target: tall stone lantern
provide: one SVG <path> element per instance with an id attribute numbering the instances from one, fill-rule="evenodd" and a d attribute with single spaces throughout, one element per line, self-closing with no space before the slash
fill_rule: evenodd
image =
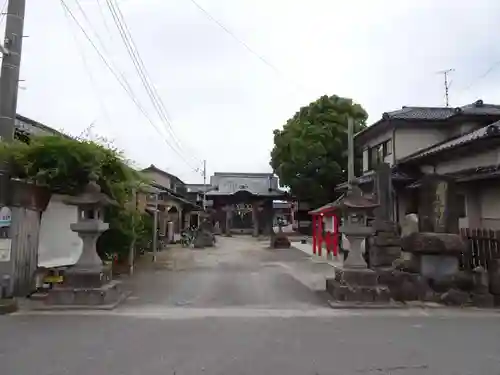
<path id="1" fill-rule="evenodd" d="M 356 184 L 351 184 L 348 191 L 345 196 L 341 197 L 334 205 L 342 214 L 342 223 L 338 231 L 346 237 L 350 244 L 350 250 L 347 258 L 344 264 L 344 268 L 359 269 L 366 269 L 367 265 L 364 259 L 362 245 L 364 240 L 374 233 L 373 228 L 368 225 L 368 217 L 373 214 L 374 209 L 378 207 L 378 203 L 369 198 L 364 196 L 359 188 Z"/>
<path id="2" fill-rule="evenodd" d="M 70 224 L 71 230 L 77 233 L 83 242 L 82 252 L 77 262 L 64 273 L 63 283 L 55 287 L 49 294 L 47 301 L 48 305 L 80 306 L 84 307 L 113 306 L 120 302 L 125 296 L 120 287 L 120 282 L 112 279 L 112 271 L 110 266 L 105 266 L 97 253 L 96 244 L 99 237 L 102 233 L 109 229 L 109 224 L 103 221 L 103 210 L 106 206 L 116 204 L 113 200 L 103 193 L 97 183 L 97 177 L 93 173 L 89 178 L 89 182 L 81 194 L 67 199 L 63 203 L 77 206 L 78 210 L 77 222 Z"/>
<path id="3" fill-rule="evenodd" d="M 350 244 L 350 250 L 347 258 L 344 262 L 343 266 L 335 268 L 335 277 L 326 280 L 326 289 L 334 298 L 333 304 L 339 302 L 385 302 L 389 301 L 389 291 L 387 286 L 378 285 L 377 275 L 374 271 L 368 268 L 363 256 L 363 252 L 362 245 L 364 240 L 373 233 L 373 228 L 368 225 L 368 220 L 374 209 L 378 207 L 378 203 L 363 195 L 359 187 L 354 184 L 350 184 L 349 191 L 333 205 L 342 213 L 342 224 L 338 230 L 346 237 Z"/>
<path id="4" fill-rule="evenodd" d="M 81 272 L 89 274 L 102 273 L 104 268 L 102 261 L 97 253 L 96 246 L 97 241 L 101 234 L 109 229 L 109 224 L 104 222 L 103 210 L 106 206 L 117 204 L 105 194 L 101 192 L 101 188 L 97 183 L 97 176 L 91 175 L 88 183 L 83 192 L 79 196 L 70 197 L 64 201 L 65 204 L 77 206 L 78 212 L 77 222 L 70 224 L 71 230 L 77 233 L 82 240 L 83 246 L 81 256 L 71 270 L 72 273 L 77 272 Z"/>

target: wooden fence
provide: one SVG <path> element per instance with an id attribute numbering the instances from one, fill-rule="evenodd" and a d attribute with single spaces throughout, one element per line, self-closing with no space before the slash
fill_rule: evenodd
<path id="1" fill-rule="evenodd" d="M 461 266 L 463 269 L 470 270 L 476 267 L 481 266 L 488 270 L 491 259 L 500 258 L 500 231 L 495 231 L 488 229 L 478 229 L 462 228 L 460 231 L 461 236 L 467 243 L 467 248 L 466 252 L 462 254 L 461 261 Z"/>

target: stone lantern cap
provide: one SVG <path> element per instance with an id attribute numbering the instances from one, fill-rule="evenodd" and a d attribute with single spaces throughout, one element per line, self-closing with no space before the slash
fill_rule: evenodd
<path id="1" fill-rule="evenodd" d="M 378 203 L 373 201 L 371 197 L 364 196 L 360 188 L 355 184 L 351 184 L 346 194 L 342 196 L 337 200 L 333 204 L 333 206 L 343 211 L 348 212 L 367 212 L 372 210 L 378 207 L 379 205 Z"/>
<path id="2" fill-rule="evenodd" d="M 115 201 L 110 198 L 105 194 L 101 192 L 101 189 L 97 182 L 97 177 L 94 173 L 89 176 L 89 181 L 81 194 L 67 198 L 63 202 L 69 205 L 73 205 L 83 207 L 102 207 L 110 205 L 117 205 L 116 201 Z"/>

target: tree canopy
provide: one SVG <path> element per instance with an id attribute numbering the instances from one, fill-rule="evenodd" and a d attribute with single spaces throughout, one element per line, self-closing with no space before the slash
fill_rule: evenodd
<path id="1" fill-rule="evenodd" d="M 325 95 L 306 106 L 302 107 L 294 116 L 287 121 L 282 130 L 274 130 L 274 147 L 271 153 L 271 165 L 274 171 L 278 176 L 282 185 L 289 187 L 292 194 L 301 200 L 310 202 L 314 205 L 319 205 L 327 203 L 335 199 L 337 195 L 334 191 L 334 186 L 347 180 L 347 135 L 348 117 L 353 118 L 355 132 L 362 130 L 366 125 L 367 114 L 361 105 L 355 103 L 350 99 L 334 95 L 330 96 Z"/>

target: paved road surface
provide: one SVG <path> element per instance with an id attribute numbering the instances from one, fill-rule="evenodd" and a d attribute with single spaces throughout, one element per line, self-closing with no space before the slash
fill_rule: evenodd
<path id="1" fill-rule="evenodd" d="M 117 310 L 96 312 L 24 313 L 0 318 L 0 375 L 154 375 L 241 374 L 306 375 L 327 374 L 352 375 L 364 374 L 429 375 L 500 374 L 500 315 L 495 312 L 470 312 L 458 310 L 398 310 L 346 311 L 327 308 L 318 283 L 319 275 L 328 271 L 323 265 L 313 264 L 300 253 L 292 251 L 268 252 L 251 240 L 223 239 L 219 249 L 206 252 L 175 252 L 160 269 L 141 271 L 130 285 L 134 290 L 134 297 Z"/>
<path id="2" fill-rule="evenodd" d="M 177 249 L 168 253 L 166 259 L 159 259 L 159 268 L 155 270 L 147 270 L 136 275 L 131 286 L 134 292 L 133 297 L 124 305 L 147 308 L 155 306 L 183 306 L 213 308 L 233 307 L 288 308 L 305 308 L 326 306 L 326 299 L 321 291 L 325 286 L 325 275 L 333 273 L 333 268 L 325 263 L 314 263 L 309 260 L 309 256 L 296 249 L 266 250 L 267 242 L 259 242 L 251 237 L 235 237 L 229 238 L 219 237 L 217 248 L 199 250 Z"/>

